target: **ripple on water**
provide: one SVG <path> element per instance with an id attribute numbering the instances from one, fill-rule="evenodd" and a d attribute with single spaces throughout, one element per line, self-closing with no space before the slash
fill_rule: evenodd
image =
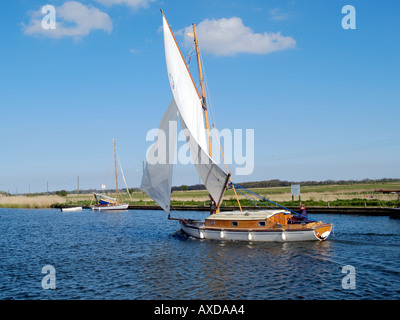
<path id="1" fill-rule="evenodd" d="M 324 242 L 282 243 L 254 243 L 210 241 L 193 239 L 178 231 L 178 225 L 170 221 L 159 211 L 128 211 L 116 213 L 90 213 L 85 210 L 79 213 L 61 213 L 57 210 L 0 210 L 2 220 L 0 226 L 0 254 L 2 258 L 0 265 L 0 299 L 253 299 L 257 300 L 274 299 L 398 299 L 400 284 L 399 279 L 400 261 L 399 257 L 400 223 L 381 217 L 366 217 L 338 215 L 319 215 L 318 219 L 335 223 L 335 236 Z M 56 268 L 57 290 L 45 290 L 41 289 L 42 267 L 48 263 Z M 341 285 L 344 275 L 341 268 L 346 265 L 353 265 L 356 271 L 356 290 L 344 290 Z"/>

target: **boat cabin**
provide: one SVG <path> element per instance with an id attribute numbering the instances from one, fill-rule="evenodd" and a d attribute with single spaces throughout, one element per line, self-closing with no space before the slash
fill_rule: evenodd
<path id="1" fill-rule="evenodd" d="M 293 216 L 289 211 L 275 210 L 271 210 L 269 211 L 251 211 L 235 212 L 214 214 L 205 219 L 205 227 L 228 228 L 244 228 L 249 229 L 280 228 L 288 225 L 289 221 Z"/>

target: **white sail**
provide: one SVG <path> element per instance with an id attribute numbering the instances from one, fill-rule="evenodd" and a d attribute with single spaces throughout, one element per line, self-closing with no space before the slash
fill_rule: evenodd
<path id="1" fill-rule="evenodd" d="M 143 175 L 140 189 L 145 192 L 167 212 L 170 213 L 170 201 L 172 182 L 172 176 L 177 137 L 177 120 L 178 116 L 175 102 L 173 99 L 168 108 L 161 121 L 159 128 L 157 141 L 152 146 L 146 156 L 146 164 Z"/>
<path id="2" fill-rule="evenodd" d="M 171 31 L 165 17 L 163 17 L 164 41 L 166 61 L 168 76 L 172 93 L 180 115 L 184 120 L 188 128 L 201 147 L 205 150 L 207 149 L 203 112 L 200 97 L 184 60 Z"/>
<path id="3" fill-rule="evenodd" d="M 172 93 L 181 119 L 181 123 L 185 133 L 190 153 L 196 167 L 198 173 L 207 189 L 214 200 L 218 204 L 222 198 L 225 187 L 227 182 L 228 176 L 223 170 L 216 165 L 207 152 L 206 133 L 204 126 L 204 119 L 201 99 L 185 62 L 169 26 L 163 15 L 163 22 L 164 40 L 166 61 L 168 76 Z"/>
<path id="4" fill-rule="evenodd" d="M 227 184 L 228 176 L 219 166 L 215 164 L 204 149 L 200 147 L 187 127 L 182 117 L 180 118 L 182 127 L 184 129 L 186 136 L 188 148 L 198 173 L 207 189 L 210 194 L 214 200 L 216 204 L 219 204 L 222 199 L 226 184 Z"/>

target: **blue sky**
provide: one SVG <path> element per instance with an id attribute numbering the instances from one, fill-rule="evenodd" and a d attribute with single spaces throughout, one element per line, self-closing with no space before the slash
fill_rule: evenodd
<path id="1" fill-rule="evenodd" d="M 253 174 L 233 177 L 237 182 L 276 179 L 296 181 L 301 180 L 400 178 L 400 64 L 398 60 L 400 45 L 400 4 L 396 1 L 326 1 L 308 0 L 244 1 L 78 0 L 16 0 L 0 2 L 0 110 L 1 114 L 0 137 L 0 190 L 21 193 L 46 191 L 47 182 L 50 191 L 75 189 L 79 175 L 81 189 L 98 188 L 103 184 L 113 189 L 113 137 L 117 142 L 118 151 L 129 187 L 139 187 L 141 178 L 142 162 L 151 143 L 145 139 L 147 131 L 157 126 L 172 97 L 167 78 L 163 44 L 161 7 L 185 55 L 190 49 L 185 43 L 184 30 L 194 22 L 199 26 L 199 40 L 217 129 L 255 129 L 255 161 Z M 51 34 L 38 25 L 45 15 L 39 11 L 48 3 L 56 8 L 57 30 Z M 193 168 L 178 166 L 174 176 L 174 185 L 200 183 Z M 356 29 L 342 29 L 343 5 L 353 5 L 356 10 Z M 227 23 L 226 37 L 213 39 L 223 22 Z M 275 44 L 267 44 L 269 37 L 275 37 Z"/>

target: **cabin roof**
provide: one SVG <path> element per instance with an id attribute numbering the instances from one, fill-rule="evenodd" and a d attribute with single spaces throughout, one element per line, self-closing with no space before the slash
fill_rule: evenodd
<path id="1" fill-rule="evenodd" d="M 286 210 L 262 210 L 258 211 L 241 211 L 243 212 L 238 211 L 226 212 L 214 214 L 209 216 L 207 219 L 212 220 L 252 220 L 267 219 L 274 215 L 279 213 L 290 214 L 290 212 Z"/>

